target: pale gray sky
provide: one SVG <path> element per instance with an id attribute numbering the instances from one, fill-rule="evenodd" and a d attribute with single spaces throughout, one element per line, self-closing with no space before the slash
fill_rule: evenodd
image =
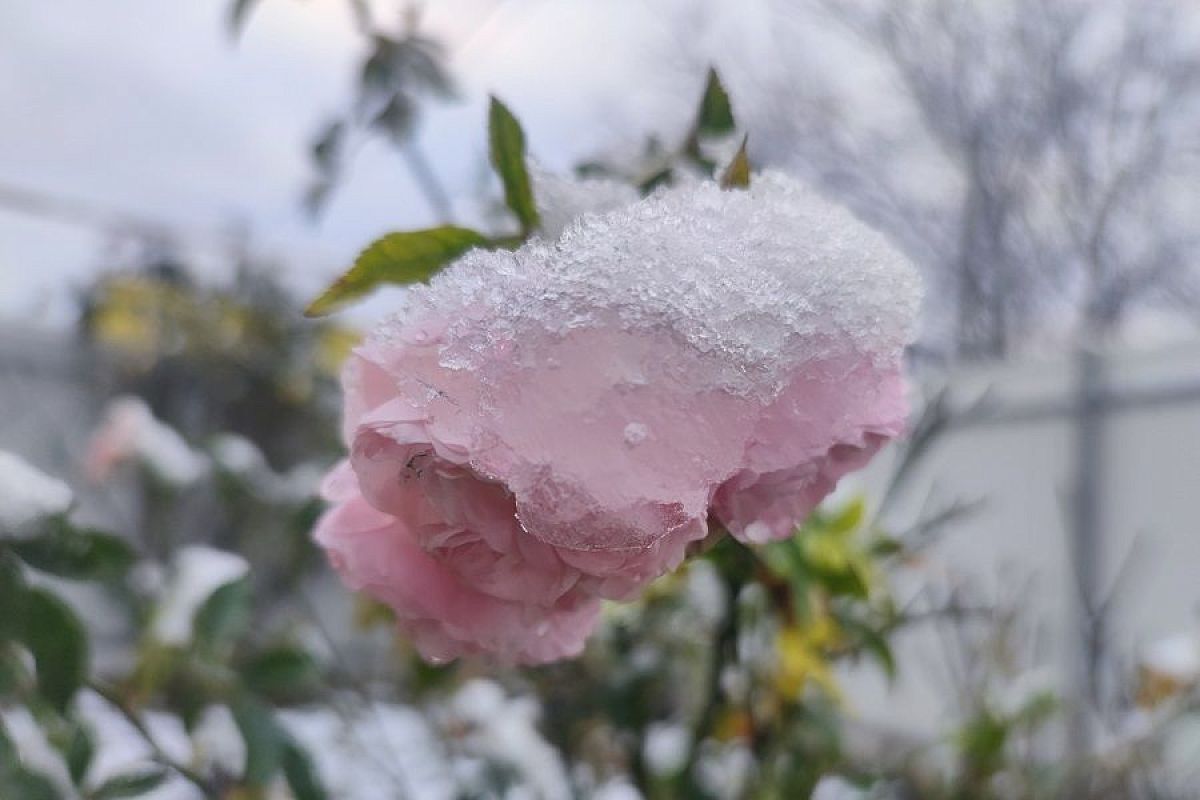
<path id="1" fill-rule="evenodd" d="M 319 225 L 309 225 L 297 205 L 308 176 L 307 145 L 322 118 L 346 105 L 361 49 L 341 0 L 262 0 L 242 40 L 234 45 L 224 27 L 227 0 L 164 3 L 159 0 L 57 0 L 53 3 L 11 0 L 0 7 L 0 184 L 21 186 L 202 231 L 220 231 L 236 220 L 248 221 L 261 248 L 285 259 L 301 292 L 311 292 L 345 265 L 368 239 L 388 230 L 425 224 L 432 220 L 400 159 L 380 145 L 364 148 Z M 691 25 L 711 31 L 714 16 L 739 19 L 714 26 L 734 39 L 755 36 L 756 17 L 746 9 L 763 4 L 666 0 L 436 0 L 427 3 L 427 24 L 450 44 L 464 100 L 429 114 L 420 139 L 467 219 L 478 212 L 470 201 L 485 174 L 483 99 L 488 91 L 500 93 L 525 121 L 534 153 L 554 167 L 633 136 L 648 125 L 677 125 L 690 113 L 703 68 L 683 48 Z M 70 319 L 69 291 L 101 264 L 106 238 L 77 228 L 0 211 L 0 317 L 60 322 Z"/>

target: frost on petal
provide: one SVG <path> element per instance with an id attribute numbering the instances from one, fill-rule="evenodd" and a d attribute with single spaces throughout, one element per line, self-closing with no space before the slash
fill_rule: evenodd
<path id="1" fill-rule="evenodd" d="M 158 605 L 152 627 L 153 635 L 158 641 L 168 644 L 185 644 L 191 639 L 194 615 L 209 597 L 222 586 L 245 577 L 249 571 L 249 565 L 242 557 L 232 553 L 203 546 L 187 546 L 178 551 L 175 557 L 171 576 Z"/>
<path id="2" fill-rule="evenodd" d="M 7 451 L 0 450 L 0 536 L 19 534 L 38 519 L 66 512 L 73 502 L 73 493 L 66 483 L 42 472 L 15 454 Z"/>
<path id="3" fill-rule="evenodd" d="M 408 626 L 426 653 L 497 652 L 529 660 L 528 641 L 506 618 L 514 604 L 560 630 L 557 620 L 597 598 L 625 599 L 682 561 L 690 544 L 706 537 L 711 518 L 748 542 L 787 537 L 844 474 L 859 467 L 902 429 L 907 411 L 900 365 L 921 296 L 915 272 L 884 240 L 850 215 L 781 175 L 758 175 L 748 191 L 724 191 L 710 183 L 690 183 L 603 214 L 583 214 L 554 242 L 536 240 L 513 252 L 473 252 L 408 295 L 403 308 L 356 349 L 345 370 L 345 435 L 351 458 L 326 481 L 325 494 L 341 503 L 318 534 L 345 575 L 409 614 Z M 464 590 L 498 622 L 490 630 L 451 620 Z M 356 516 L 376 514 L 369 533 L 346 534 L 349 510 Z M 433 583 L 422 597 L 414 593 L 416 563 Z M 383 546 L 393 549 L 366 560 L 361 553 Z"/>

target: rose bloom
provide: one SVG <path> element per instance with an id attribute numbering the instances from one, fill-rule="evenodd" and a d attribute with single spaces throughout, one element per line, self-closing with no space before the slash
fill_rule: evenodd
<path id="1" fill-rule="evenodd" d="M 539 663 L 579 654 L 603 600 L 628 600 L 655 578 L 679 566 L 689 548 L 718 524 L 745 543 L 787 538 L 845 473 L 863 466 L 884 443 L 902 431 L 907 411 L 901 363 L 920 301 L 919 283 L 908 263 L 880 235 L 783 175 L 765 173 L 747 191 L 725 191 L 710 183 L 690 183 L 602 214 L 583 214 L 555 241 L 536 239 L 514 252 L 474 251 L 407 295 L 403 307 L 356 349 L 344 369 L 344 434 L 350 456 L 329 474 L 322 491 L 331 504 L 314 535 L 346 582 L 390 606 L 424 658 L 435 662 L 483 652 L 510 662 Z"/>

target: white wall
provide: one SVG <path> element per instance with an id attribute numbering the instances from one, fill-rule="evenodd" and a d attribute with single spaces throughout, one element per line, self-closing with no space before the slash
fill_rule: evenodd
<path id="1" fill-rule="evenodd" d="M 1076 589 L 1067 554 L 1075 440 L 1072 420 L 1064 416 L 1052 420 L 969 426 L 946 433 L 929 453 L 884 521 L 899 528 L 914 520 L 924 502 L 932 511 L 954 501 L 983 501 L 977 512 L 952 526 L 923 561 L 897 582 L 904 596 L 920 585 L 958 586 L 984 599 L 1002 599 L 1025 610 L 1033 628 L 1017 658 L 1054 664 L 1054 673 L 1065 682 L 1064 660 L 1073 642 L 1070 624 Z M 1133 658 L 1140 646 L 1165 636 L 1200 628 L 1200 392 L 1189 401 L 1113 412 L 1106 423 L 1101 503 L 1106 586 L 1117 584 L 1111 636 L 1117 652 Z M 905 673 L 890 691 L 873 668 L 852 670 L 849 702 L 868 719 L 933 723 L 954 702 L 955 670 L 948 667 L 945 642 L 927 625 L 898 641 L 899 661 Z M 976 369 L 955 373 L 948 382 L 952 391 L 968 398 L 986 390 L 1000 408 L 1072 401 L 1076 366 L 1067 359 Z M 1200 388 L 1200 343 L 1156 352 L 1110 354 L 1107 358 L 1110 385 L 1125 394 L 1191 384 Z M 862 482 L 874 493 L 885 483 L 892 465 L 885 460 L 873 466 Z"/>

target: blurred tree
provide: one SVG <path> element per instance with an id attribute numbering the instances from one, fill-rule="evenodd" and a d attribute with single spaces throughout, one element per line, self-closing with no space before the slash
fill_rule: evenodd
<path id="1" fill-rule="evenodd" d="M 958 358 L 996 357 L 1063 324 L 1086 337 L 1112 334 L 1135 309 L 1156 305 L 1194 316 L 1200 296 L 1195 260 L 1200 246 L 1189 189 L 1200 176 L 1194 133 L 1200 118 L 1200 62 L 1195 45 L 1196 9 L 1184 2 L 1006 0 L 994 3 L 917 0 L 837 2 L 814 0 L 808 10 L 840 25 L 881 59 L 898 91 L 886 125 L 850 122 L 844 98 L 798 59 L 779 32 L 782 69 L 771 89 L 772 111 L 761 115 L 761 152 L 807 173 L 890 233 L 927 269 L 939 308 L 953 310 L 940 332 Z M 794 17 L 795 24 L 812 25 L 813 16 Z"/>
<path id="2" fill-rule="evenodd" d="M 445 223 L 453 218 L 453 204 L 415 139 L 421 103 L 426 98 L 449 100 L 455 96 L 455 87 L 447 67 L 447 55 L 440 43 L 420 32 L 421 2 L 404 3 L 398 32 L 391 32 L 378 22 L 369 0 L 346 0 L 357 29 L 368 45 L 359 72 L 355 96 L 348 111 L 334 116 L 320 129 L 310 149 L 316 177 L 305 195 L 305 207 L 313 214 L 319 213 L 339 179 L 357 138 L 380 136 L 399 151 L 438 221 Z M 234 0 L 229 11 L 230 26 L 235 35 L 243 28 L 250 13 L 262 0 Z"/>
<path id="3" fill-rule="evenodd" d="M 188 268 L 167 251 L 153 250 L 136 268 L 115 270 L 101 276 L 82 295 L 79 333 L 87 344 L 98 346 L 111 360 L 113 392 L 144 396 L 154 412 L 194 441 L 231 431 L 253 439 L 276 468 L 290 467 L 316 455 L 336 453 L 336 385 L 341 359 L 357 340 L 357 333 L 336 323 L 306 321 L 298 314 L 298 301 L 285 290 L 267 268 L 245 261 L 238 267 L 230 286 L 207 287 L 195 283 Z"/>

